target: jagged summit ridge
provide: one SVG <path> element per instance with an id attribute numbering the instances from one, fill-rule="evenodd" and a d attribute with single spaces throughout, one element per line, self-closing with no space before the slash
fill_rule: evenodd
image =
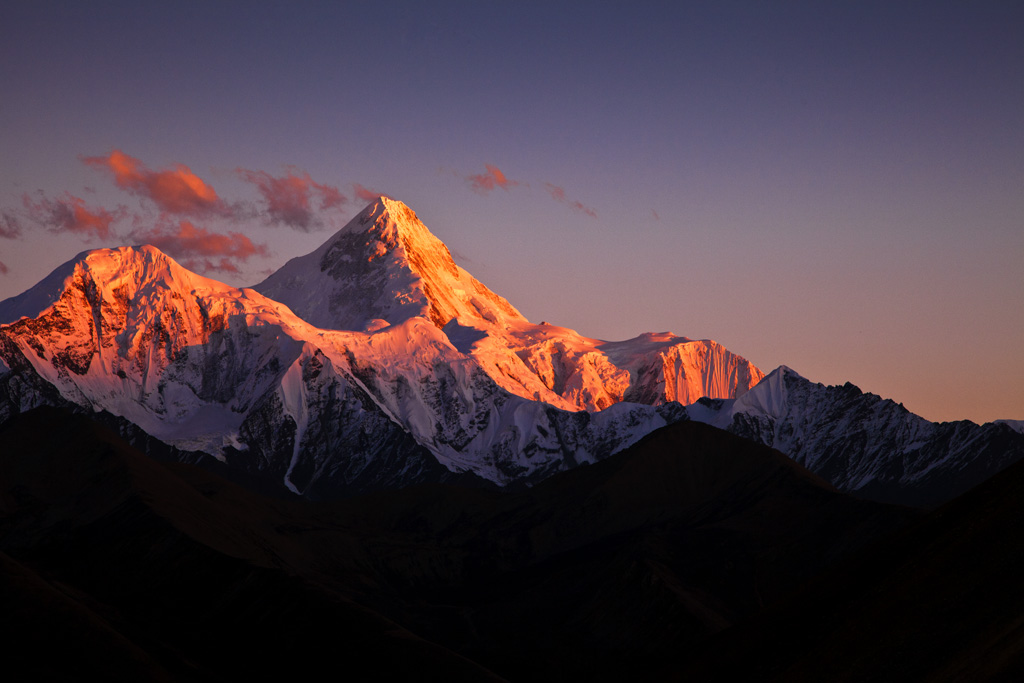
<path id="1" fill-rule="evenodd" d="M 428 230 L 412 210 L 402 202 L 382 196 L 372 202 L 343 228 L 312 253 L 293 259 L 253 289 L 283 303 L 312 324 L 326 329 L 373 330 L 388 324 L 399 324 L 415 316 L 427 318 L 439 328 L 454 319 L 464 320 L 483 319 L 492 322 L 525 319 L 510 303 L 490 290 L 454 262 L 446 246 Z"/>
<path id="2" fill-rule="evenodd" d="M 455 263 L 447 249 L 403 203 L 381 197 L 311 254 L 293 260 L 255 289 L 241 289 L 192 273 L 152 246 L 103 249 L 78 255 L 24 294 L 0 303 L 0 421 L 40 404 L 72 405 L 109 413 L 175 448 L 209 453 L 228 464 L 306 495 L 420 481 L 468 471 L 498 483 L 540 479 L 553 472 L 606 457 L 655 429 L 685 417 L 681 405 L 703 397 L 734 398 L 749 390 L 763 376 L 757 368 L 714 342 L 658 333 L 620 342 L 603 342 L 555 325 L 535 325 Z"/>
<path id="3" fill-rule="evenodd" d="M 149 245 L 85 251 L 59 266 L 41 281 L 21 294 L 0 302 L 0 324 L 7 324 L 24 317 L 34 318 L 59 301 L 73 282 L 88 275 L 91 280 L 116 281 L 119 286 L 129 286 L 133 289 L 162 279 L 171 281 L 190 277 L 205 279 L 183 268 L 158 249 Z"/>
<path id="4" fill-rule="evenodd" d="M 861 390 L 850 382 L 838 387 L 812 382 L 786 366 L 781 366 L 736 400 L 706 401 L 687 407 L 690 419 L 706 422 L 776 449 L 833 483 L 838 489 L 883 501 L 932 506 L 962 493 L 1024 455 L 1024 438 L 1009 425 L 994 423 L 978 425 L 968 421 L 934 423 L 908 411 L 902 405 Z"/>
<path id="5" fill-rule="evenodd" d="M 0 327 L 0 341 L 6 366 L 31 372 L 54 387 L 64 399 L 76 404 L 122 416 L 160 439 L 181 442 L 199 438 L 203 447 L 222 444 L 228 432 L 236 428 L 249 404 L 245 396 L 248 390 L 264 391 L 270 379 L 261 373 L 258 364 L 272 356 L 280 367 L 298 356 L 302 338 L 310 326 L 281 305 L 250 289 L 238 289 L 190 271 L 153 246 L 93 250 L 62 266 L 23 296 L 21 316 Z M 228 355 L 251 355 L 254 351 L 265 356 L 256 363 L 220 363 Z M 26 405 L 23 398 L 7 393 L 1 399 Z M 14 310 L 14 298 L 0 305 Z"/>

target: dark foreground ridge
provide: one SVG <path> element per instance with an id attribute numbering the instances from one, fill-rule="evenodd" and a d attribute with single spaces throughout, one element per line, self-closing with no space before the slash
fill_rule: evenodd
<path id="1" fill-rule="evenodd" d="M 702 656 L 681 669 L 661 671 L 663 679 L 714 681 L 813 681 L 832 680 L 953 681 L 1024 680 L 1024 501 L 1024 462 L 1018 462 L 955 500 L 816 579 L 793 596 L 712 639 Z"/>
<path id="2" fill-rule="evenodd" d="M 134 450 L 113 433 L 77 414 L 43 407 L 15 418 L 0 430 L 0 563 L 4 569 L 0 593 L 4 604 L 5 668 L 22 680 L 77 680 L 92 673 L 109 680 L 234 680 L 293 676 L 297 670 L 315 671 L 338 666 L 362 668 L 367 680 L 414 680 L 424 670 L 452 680 L 497 680 L 491 673 L 444 648 L 419 638 L 376 612 L 356 604 L 323 583 L 302 579 L 292 570 L 305 568 L 304 550 L 296 544 L 286 503 L 254 495 L 190 465 L 165 466 Z"/>
<path id="3" fill-rule="evenodd" d="M 701 652 L 712 635 L 743 621 L 918 514 L 845 496 L 774 451 L 704 425 L 682 422 L 654 433 L 616 457 L 555 476 L 526 491 L 506 493 L 441 484 L 418 486 L 328 504 L 265 498 L 191 465 L 158 463 L 84 416 L 45 407 L 20 415 L 0 428 L 0 561 L 3 565 L 4 627 L 10 666 L 38 680 L 102 671 L 114 679 L 230 680 L 318 671 L 364 670 L 381 679 L 540 680 L 617 679 L 674 672 Z"/>

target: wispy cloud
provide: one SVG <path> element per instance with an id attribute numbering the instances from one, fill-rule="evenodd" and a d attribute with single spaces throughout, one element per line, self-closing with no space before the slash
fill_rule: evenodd
<path id="1" fill-rule="evenodd" d="M 656 211 L 652 209 L 652 215 L 655 221 L 660 221 L 660 216 L 657 211 Z"/>
<path id="2" fill-rule="evenodd" d="M 266 203 L 266 215 L 272 222 L 305 231 L 320 227 L 324 225 L 314 210 L 314 198 L 319 197 L 319 210 L 327 210 L 340 207 L 346 203 L 347 199 L 337 187 L 314 182 L 309 174 L 294 167 L 287 167 L 286 175 L 275 177 L 263 171 L 236 168 L 236 172 L 242 179 L 255 185 Z"/>
<path id="3" fill-rule="evenodd" d="M 9 271 L 8 267 L 1 260 L 0 262 L 0 275 L 6 275 Z"/>
<path id="4" fill-rule="evenodd" d="M 93 235 L 102 240 L 109 239 L 111 232 L 111 225 L 125 215 L 126 211 L 123 206 L 112 212 L 101 208 L 89 208 L 84 200 L 69 193 L 58 199 L 49 199 L 41 194 L 39 200 L 35 200 L 27 193 L 22 196 L 22 202 L 30 218 L 54 232 L 72 232 L 88 236 Z"/>
<path id="5" fill-rule="evenodd" d="M 201 272 L 216 271 L 239 273 L 238 263 L 247 261 L 254 256 L 270 256 L 269 247 L 265 244 L 252 242 L 250 238 L 239 232 L 229 232 L 225 234 L 213 233 L 202 227 L 197 227 L 187 220 L 182 220 L 175 226 L 159 226 L 147 231 L 137 230 L 132 233 L 132 238 L 140 243 L 151 244 L 180 261 L 187 268 Z"/>
<path id="6" fill-rule="evenodd" d="M 566 198 L 564 188 L 554 185 L 550 183 L 545 183 L 545 188 L 549 193 L 553 199 L 560 202 L 564 202 Z"/>
<path id="7" fill-rule="evenodd" d="M 485 164 L 486 172 L 482 174 L 470 175 L 465 178 L 470 182 L 470 187 L 475 191 L 485 195 L 496 188 L 500 188 L 507 191 L 510 187 L 519 186 L 519 182 L 508 179 L 504 173 L 496 166 L 489 164 Z"/>
<path id="8" fill-rule="evenodd" d="M 573 210 L 581 212 L 593 218 L 597 218 L 596 212 L 591 208 L 584 205 L 578 201 L 570 201 L 570 206 Z"/>
<path id="9" fill-rule="evenodd" d="M 547 182 L 543 184 L 546 190 L 555 201 L 566 204 L 573 210 L 584 214 L 592 218 L 597 218 L 596 212 L 591 208 L 583 204 L 577 200 L 569 200 L 566 196 L 564 188 Z"/>
<path id="10" fill-rule="evenodd" d="M 387 196 L 386 194 L 378 191 L 369 189 L 358 183 L 353 183 L 353 191 L 355 195 L 359 200 L 367 202 L 372 201 L 381 196 Z"/>
<path id="11" fill-rule="evenodd" d="M 19 221 L 15 215 L 6 212 L 0 213 L 0 238 L 11 239 L 16 239 L 22 235 L 22 229 Z"/>
<path id="12" fill-rule="evenodd" d="M 196 175 L 186 165 L 176 164 L 171 168 L 153 172 L 137 159 L 115 149 L 106 157 L 82 157 L 83 164 L 110 172 L 117 186 L 133 194 L 150 200 L 166 213 L 199 217 L 230 214 L 230 210 L 211 186 Z"/>

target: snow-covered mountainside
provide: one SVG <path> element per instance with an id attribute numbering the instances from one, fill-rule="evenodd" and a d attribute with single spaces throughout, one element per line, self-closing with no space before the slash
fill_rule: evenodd
<path id="1" fill-rule="evenodd" d="M 540 479 L 554 472 L 606 457 L 666 424 L 688 418 L 707 422 L 778 449 L 842 489 L 885 500 L 931 504 L 951 497 L 1024 455 L 1023 422 L 934 424 L 853 386 L 829 387 L 809 382 L 784 366 L 768 375 L 715 342 L 653 332 L 620 342 L 601 341 L 549 323 L 535 324 L 453 262 L 447 249 L 403 203 L 380 197 L 310 255 L 294 259 L 254 289 L 238 289 L 188 271 L 151 245 L 81 253 L 23 294 L 0 303 L 0 422 L 37 405 L 56 404 L 112 414 L 125 431 L 140 430 L 182 451 L 208 453 L 247 477 L 314 497 L 449 478 L 464 471 L 499 484 Z"/>
<path id="2" fill-rule="evenodd" d="M 298 315 L 312 324 L 325 329 L 356 330 L 378 329 L 388 324 L 400 324 L 415 316 L 426 318 L 440 328 L 452 318 L 482 318 L 496 322 L 525 319 L 512 305 L 491 291 L 454 262 L 446 246 L 427 229 L 411 209 L 401 202 L 382 197 L 372 202 L 343 228 L 312 253 L 291 260 L 254 288 L 268 297 L 286 304 Z"/>
<path id="3" fill-rule="evenodd" d="M 515 308 L 454 263 L 449 252 L 404 203 L 381 196 L 313 253 L 293 259 L 254 289 L 286 305 L 307 321 L 324 329 L 373 330 L 402 323 L 415 316 L 431 320 L 460 352 L 471 356 L 498 385 L 513 394 L 568 410 L 598 411 L 622 401 L 659 405 L 670 402 L 690 403 L 702 397 L 727 398 L 739 396 L 760 381 L 764 374 L 749 362 L 711 340 L 695 341 L 668 333 L 647 334 L 619 343 L 587 338 L 568 328 L 528 322 Z"/>
<path id="4" fill-rule="evenodd" d="M 442 478 L 449 472 L 470 472 L 500 484 L 534 478 L 610 455 L 655 429 L 685 416 L 677 401 L 740 396 L 763 375 L 753 365 L 711 341 L 693 341 L 662 333 L 615 344 L 585 338 L 566 328 L 531 324 L 509 304 L 455 265 L 445 249 L 402 203 L 380 198 L 310 256 L 295 260 L 259 286 L 284 304 L 252 289 L 238 289 L 190 272 L 151 246 L 90 251 L 63 265 L 31 290 L 0 305 L 0 421 L 41 403 L 67 403 L 116 415 L 175 448 L 206 452 L 251 475 L 273 479 L 296 492 L 319 495 Z M 322 325 L 318 328 L 285 303 Z"/>
<path id="5" fill-rule="evenodd" d="M 706 399 L 686 408 L 689 416 L 775 448 L 830 482 L 841 490 L 880 500 L 926 505 L 937 504 L 962 493 L 1024 456 L 1024 436 L 1006 424 L 994 423 L 979 425 L 968 421 L 934 423 L 909 412 L 902 405 L 862 391 L 850 383 L 840 386 L 827 386 L 807 380 L 784 365 L 768 375 L 761 383 L 736 400 L 715 401 Z"/>

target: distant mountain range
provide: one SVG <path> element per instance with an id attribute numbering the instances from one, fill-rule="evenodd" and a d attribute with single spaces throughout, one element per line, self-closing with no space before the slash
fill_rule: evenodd
<path id="1" fill-rule="evenodd" d="M 98 414 L 147 451 L 208 466 L 264 488 L 318 499 L 427 482 L 470 478 L 485 486 L 533 485 L 557 472 L 600 461 L 666 425 L 687 420 L 702 421 L 777 449 L 844 490 L 887 501 L 932 505 L 955 496 L 1024 455 L 1024 436 L 1015 424 L 931 423 L 853 386 L 823 387 L 783 367 L 768 375 L 716 342 L 657 333 L 615 343 L 592 339 L 557 325 L 529 323 L 514 307 L 455 264 L 448 250 L 403 203 L 381 196 L 311 254 L 293 259 L 253 289 L 238 289 L 188 271 L 151 245 L 81 253 L 24 293 L 0 303 L 0 423 L 36 406 L 55 405 Z"/>

